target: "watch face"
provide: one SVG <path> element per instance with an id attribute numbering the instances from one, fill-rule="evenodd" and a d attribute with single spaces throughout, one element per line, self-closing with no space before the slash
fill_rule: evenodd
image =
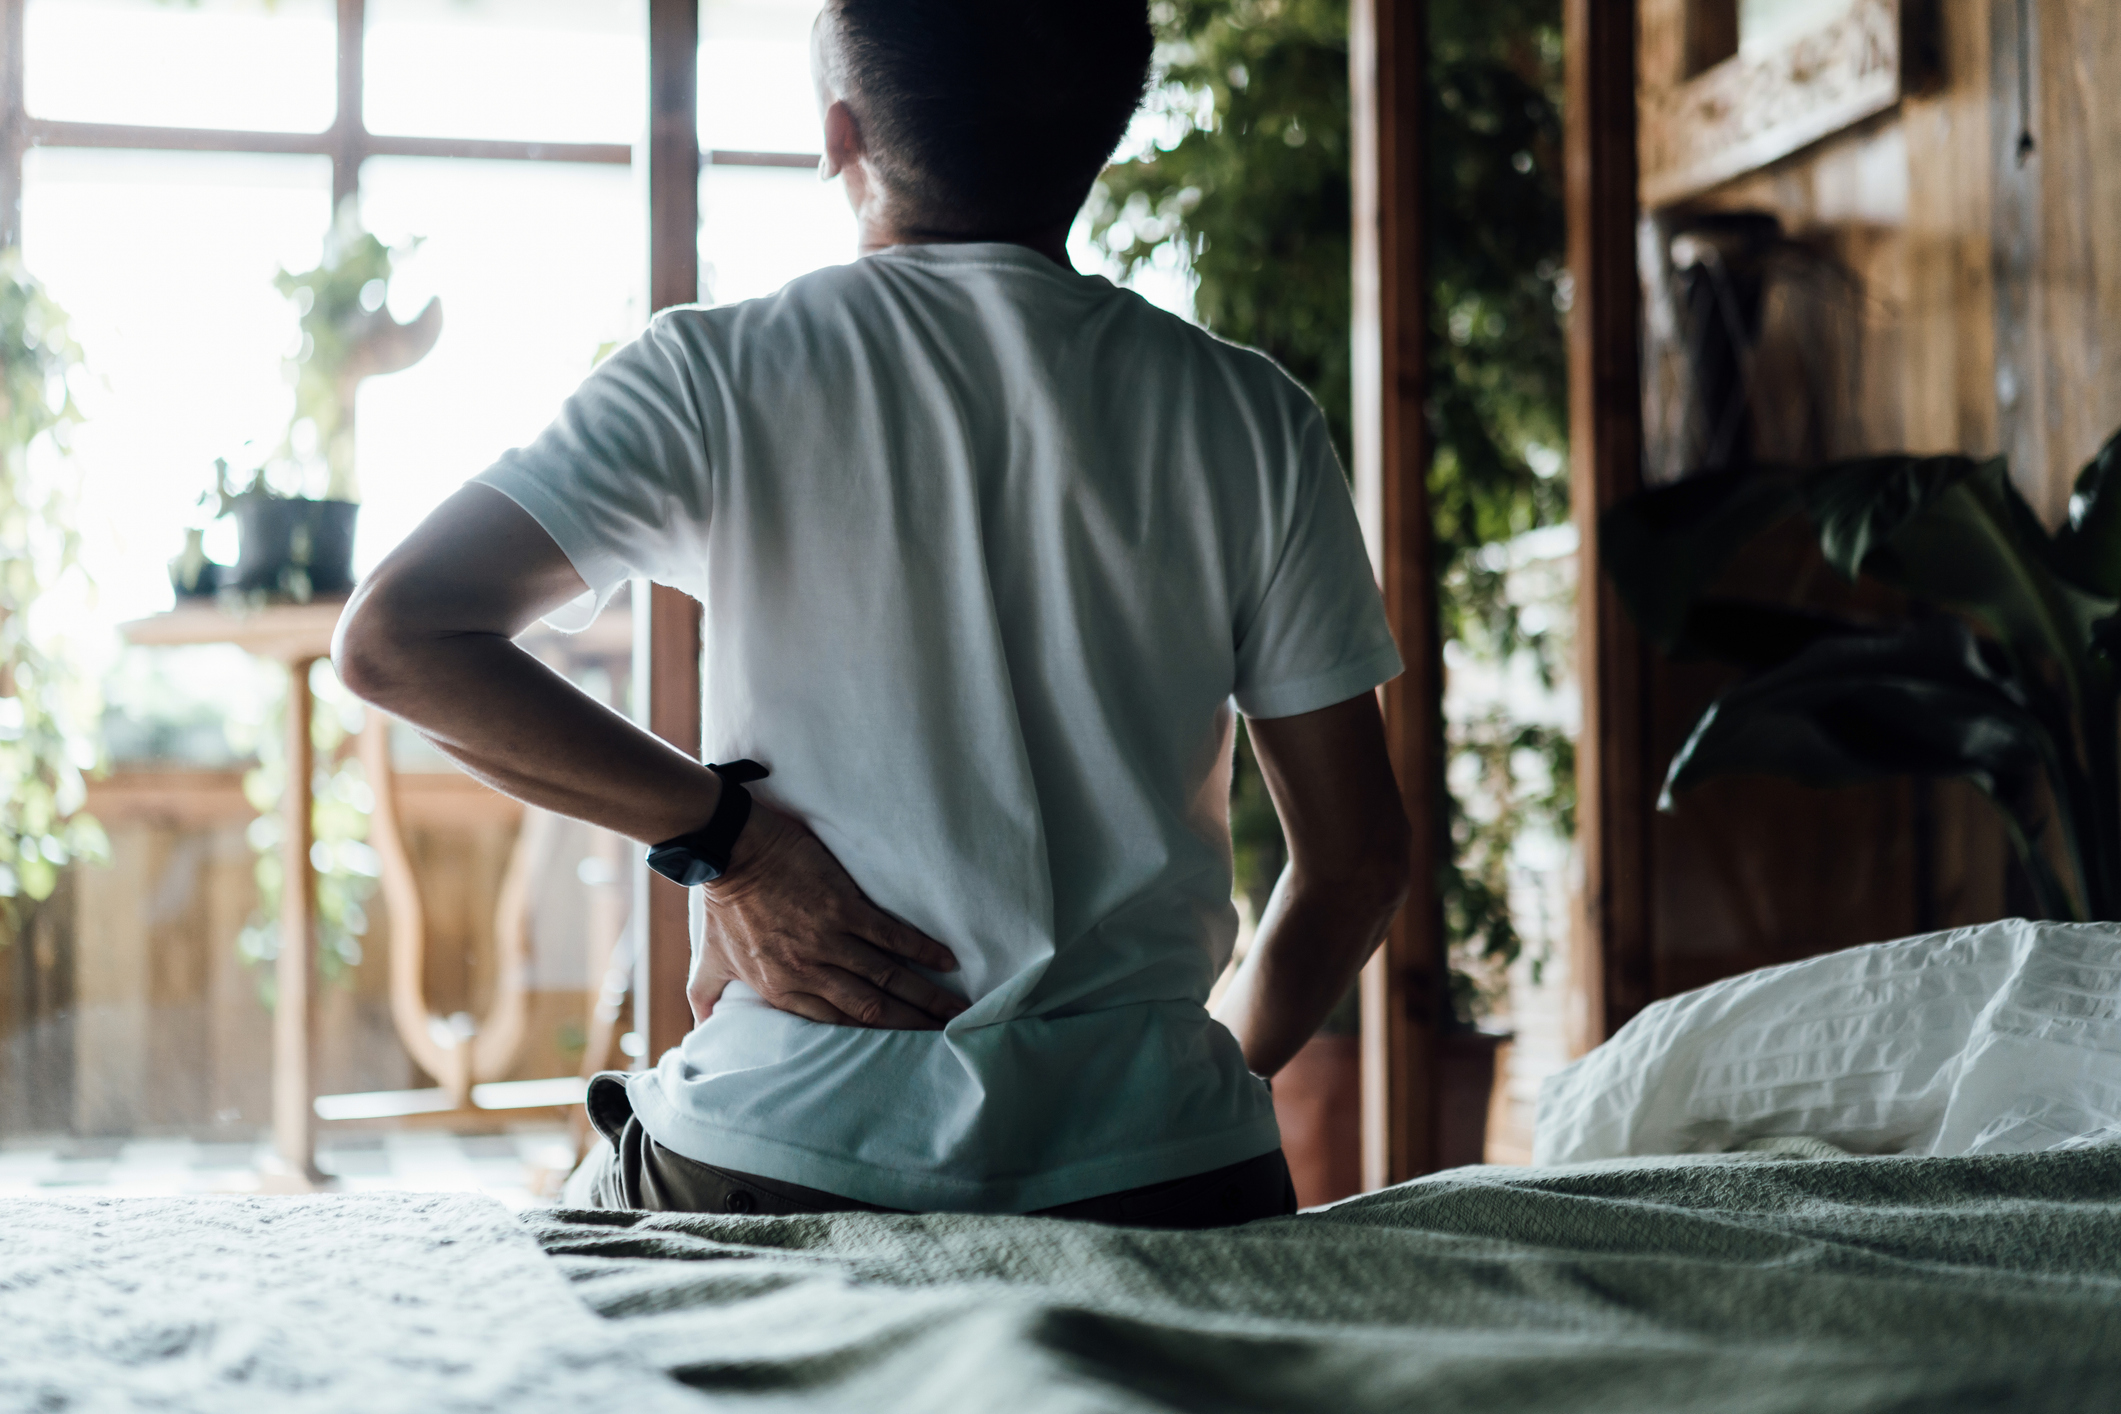
<path id="1" fill-rule="evenodd" d="M 719 877 L 720 872 L 712 863 L 690 848 L 680 845 L 658 846 L 648 851 L 646 863 L 658 873 L 685 887 L 692 887 L 710 882 Z"/>

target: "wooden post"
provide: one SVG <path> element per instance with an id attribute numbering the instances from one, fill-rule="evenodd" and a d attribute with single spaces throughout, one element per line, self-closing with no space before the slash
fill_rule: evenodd
<path id="1" fill-rule="evenodd" d="M 1354 241 L 1353 297 L 1355 481 L 1366 534 L 1407 671 L 1382 691 L 1388 739 L 1412 831 L 1413 884 L 1407 903 L 1362 977 L 1362 1121 L 1364 1183 L 1370 1189 L 1401 1181 L 1436 1168 L 1439 1154 L 1437 1052 L 1449 998 L 1436 864 L 1442 850 L 1440 676 L 1435 560 L 1426 493 L 1429 453 L 1424 419 L 1426 310 L 1423 209 L 1425 4 L 1420 0 L 1355 0 L 1350 11 Z"/>
<path id="2" fill-rule="evenodd" d="M 700 159 L 697 137 L 697 55 L 699 36 L 697 0 L 649 0 L 650 120 L 648 154 L 651 308 L 693 303 L 698 297 L 698 195 Z M 645 630 L 636 633 L 635 674 L 642 687 L 637 696 L 650 730 L 688 753 L 697 754 L 701 747 L 700 605 L 683 592 L 663 586 L 646 586 L 646 605 L 636 598 L 634 614 Z M 636 865 L 646 880 L 636 888 L 644 945 L 636 949 L 635 1028 L 645 1046 L 641 1057 L 650 1065 L 691 1030 L 691 1014 L 684 993 L 690 958 L 686 891 Z"/>
<path id="3" fill-rule="evenodd" d="M 316 657 L 289 658 L 284 733 L 285 777 L 282 798 L 282 877 L 273 1033 L 272 1107 L 275 1151 L 284 1171 L 278 1176 L 296 1188 L 313 1185 L 322 1178 L 314 1163 L 314 1064 L 315 922 L 313 873 L 311 869 L 313 752 L 311 730 L 313 701 L 309 675 Z"/>
<path id="4" fill-rule="evenodd" d="M 1637 34 L 1635 0 L 1565 0 L 1567 222 L 1573 297 L 1569 328 L 1572 505 L 1580 532 L 1578 665 L 1583 717 L 1578 759 L 1580 842 L 1585 868 L 1580 920 L 1587 966 L 1574 984 L 1591 992 L 1585 1012 L 1594 1031 L 1609 1035 L 1651 1000 L 1653 982 L 1650 932 L 1649 831 L 1655 786 L 1650 775 L 1644 647 L 1606 578 L 1596 536 L 1601 513 L 1641 485 L 1641 423 L 1635 70 Z"/>

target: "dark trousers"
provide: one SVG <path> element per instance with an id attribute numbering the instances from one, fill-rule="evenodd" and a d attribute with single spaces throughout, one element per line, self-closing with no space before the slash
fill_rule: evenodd
<path id="1" fill-rule="evenodd" d="M 595 1207 L 780 1216 L 840 1212 L 901 1212 L 793 1184 L 707 1165 L 664 1148 L 647 1135 L 627 1099 L 624 1074 L 607 1072 L 592 1078 L 586 1099 L 590 1122 L 612 1147 L 608 1167 L 590 1176 L 588 1197 Z M 1296 1212 L 1293 1184 L 1280 1149 L 1270 1153 L 1200 1174 L 1072 1202 L 1031 1214 L 1125 1226 L 1170 1229 L 1213 1229 Z"/>

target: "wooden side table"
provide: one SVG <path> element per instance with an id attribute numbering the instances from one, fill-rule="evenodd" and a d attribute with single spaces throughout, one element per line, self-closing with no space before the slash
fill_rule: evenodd
<path id="1" fill-rule="evenodd" d="M 491 1007 L 468 1034 L 432 1015 L 424 993 L 425 913 L 401 825 L 389 744 L 390 716 L 368 708 L 358 748 L 375 800 L 368 840 L 378 854 L 384 909 L 390 925 L 390 1006 L 394 1027 L 409 1056 L 439 1082 L 439 1089 L 333 1097 L 327 1107 L 317 1095 L 314 1055 L 316 904 L 311 862 L 314 761 L 310 669 L 328 653 L 344 599 L 231 611 L 200 601 L 121 626 L 127 642 L 145 648 L 230 644 L 284 665 L 288 674 L 285 731 L 287 782 L 281 803 L 283 880 L 273 1037 L 273 1133 L 278 1172 L 268 1176 L 273 1188 L 315 1189 L 325 1178 L 314 1162 L 318 1108 L 358 1110 L 360 1119 L 480 1111 L 475 1086 L 507 1075 L 524 1040 L 528 1017 L 531 894 L 554 841 L 557 816 L 528 809 L 495 903 L 496 983 Z M 592 630 L 569 639 L 566 652 L 576 657 L 623 661 L 631 645 L 630 614 L 606 612 Z M 524 1082 L 538 1097 L 493 1098 L 494 1109 L 554 1103 L 542 1097 L 548 1082 Z M 559 636 L 534 630 L 522 642 Z M 594 1004 L 589 1029 L 598 1030 Z"/>
<path id="2" fill-rule="evenodd" d="M 121 626 L 128 644 L 167 647 L 233 643 L 255 656 L 281 662 L 289 673 L 284 730 L 286 785 L 282 799 L 280 947 L 276 963 L 277 998 L 273 1018 L 272 1127 L 282 1186 L 313 1189 L 325 1178 L 315 1164 L 314 1051 L 316 904 L 311 864 L 314 756 L 311 729 L 314 703 L 309 678 L 312 665 L 329 654 L 331 638 L 345 601 L 336 599 L 300 605 L 273 605 L 245 613 L 230 613 L 210 603 L 194 603 Z"/>

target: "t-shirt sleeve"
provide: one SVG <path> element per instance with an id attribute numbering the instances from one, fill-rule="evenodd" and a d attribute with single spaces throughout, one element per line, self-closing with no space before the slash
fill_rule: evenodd
<path id="1" fill-rule="evenodd" d="M 1285 529 L 1256 610 L 1238 638 L 1234 698 L 1239 711 L 1255 719 L 1293 716 L 1340 703 L 1397 676 L 1404 668 L 1391 633 L 1348 487 L 1327 435 L 1322 417 L 1311 407 L 1299 441 L 1297 476 Z"/>
<path id="2" fill-rule="evenodd" d="M 473 479 L 507 495 L 552 537 L 588 586 L 588 592 L 547 617 L 552 627 L 571 632 L 587 627 L 620 584 L 636 574 L 667 583 L 696 576 L 711 508 L 710 471 L 696 385 L 699 364 L 688 356 L 679 330 L 667 314 L 597 367 L 567 401 L 554 422 L 529 445 L 509 451 L 493 466 Z"/>

